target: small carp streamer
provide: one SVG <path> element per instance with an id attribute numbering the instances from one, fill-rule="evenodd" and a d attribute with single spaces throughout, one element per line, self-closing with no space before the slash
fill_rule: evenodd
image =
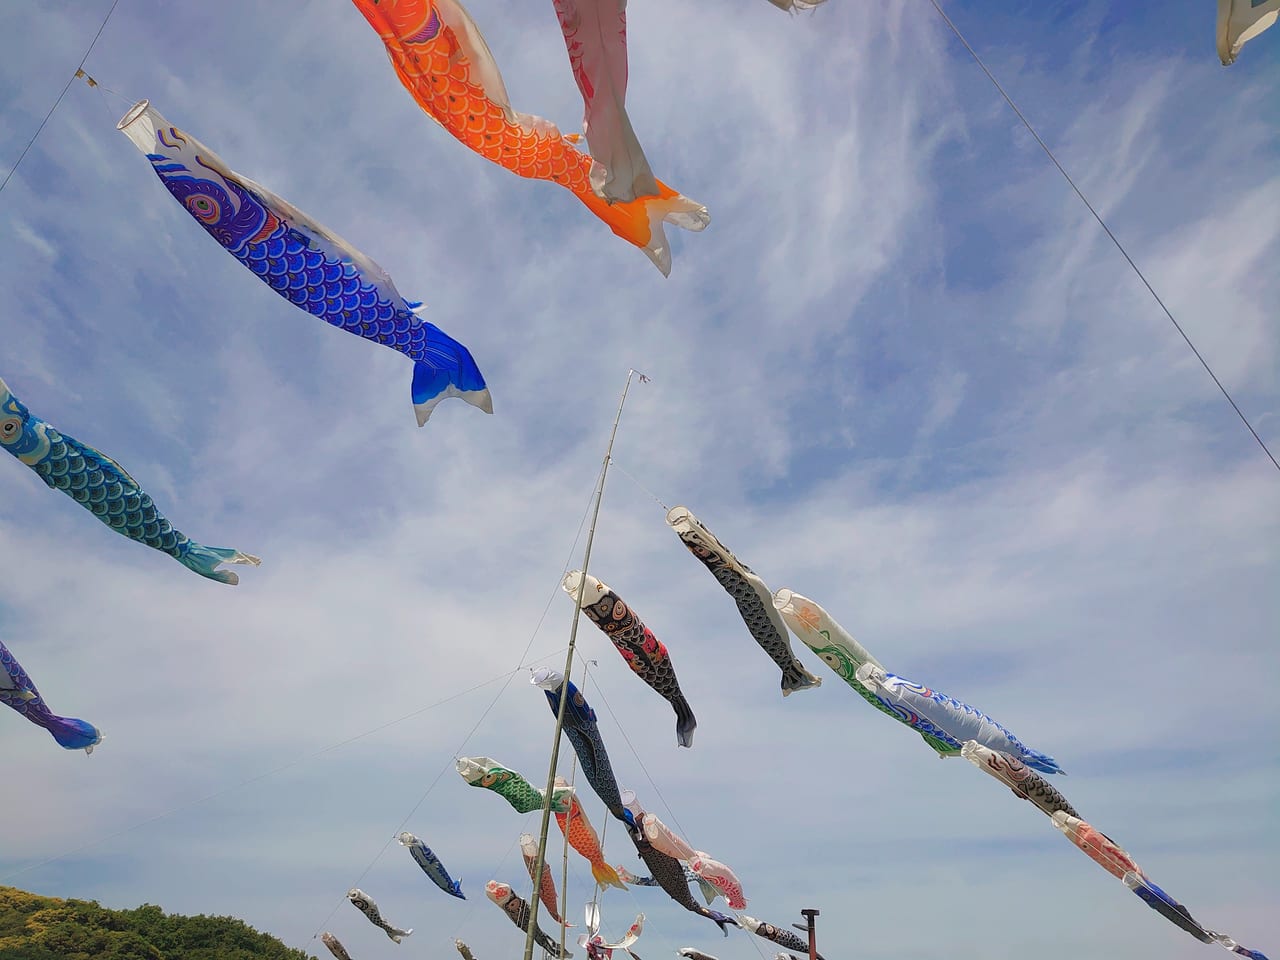
<path id="1" fill-rule="evenodd" d="M 611 960 L 615 949 L 634 957 L 630 950 L 642 933 L 645 917 L 643 913 L 637 915 L 633 923 L 617 942 L 607 942 L 599 932 L 600 924 L 600 911 L 596 903 L 588 903 L 587 908 L 589 934 L 581 934 L 578 938 L 579 945 L 585 948 L 590 960 Z"/>
<path id="2" fill-rule="evenodd" d="M 331 933 L 325 932 L 321 934 L 320 939 L 337 960 L 352 960 L 351 956 L 342 943 Z"/>
<path id="3" fill-rule="evenodd" d="M 538 842 L 531 834 L 523 833 L 519 838 L 522 856 L 540 900 L 550 916 L 557 924 L 564 923 L 559 913 L 557 893 L 549 863 L 544 862 L 540 881 L 534 874 L 537 858 Z M 574 925 L 565 923 L 568 928 Z"/>
<path id="4" fill-rule="evenodd" d="M 486 894 L 491 901 L 500 908 L 523 934 L 527 931 L 530 919 L 530 911 L 529 904 L 512 890 L 510 885 L 492 879 L 486 885 Z M 535 927 L 534 938 L 538 946 L 554 958 L 569 958 L 574 955 L 567 950 L 561 955 L 559 944 L 551 938 L 539 927 Z"/>
<path id="5" fill-rule="evenodd" d="M 1083 820 L 1059 810 L 1052 815 L 1053 824 L 1075 845 L 1091 859 L 1120 880 L 1147 905 L 1201 942 L 1218 944 L 1234 954 L 1254 960 L 1268 960 L 1261 952 L 1244 947 L 1228 936 L 1202 927 L 1190 914 L 1186 907 L 1176 901 L 1148 879 L 1129 854 L 1108 837 Z"/>
<path id="6" fill-rule="evenodd" d="M 567 685 L 569 699 L 564 709 L 563 731 L 573 746 L 588 782 L 613 816 L 629 825 L 632 821 L 631 815 L 623 806 L 618 785 L 605 747 L 598 728 L 596 715 L 576 685 L 570 680 Z M 565 684 L 563 674 L 551 668 L 542 667 L 534 671 L 530 682 L 544 691 L 553 716 L 559 716 L 561 691 Z"/>
<path id="7" fill-rule="evenodd" d="M 58 744 L 68 750 L 82 749 L 89 755 L 103 737 L 95 726 L 81 719 L 58 716 L 50 711 L 31 679 L 6 646 L 0 641 L 0 702 L 8 706 L 34 724 L 48 730 Z"/>
<path id="8" fill-rule="evenodd" d="M 398 944 L 412 933 L 412 929 L 402 930 L 390 924 L 382 918 L 376 903 L 368 895 L 358 888 L 353 888 L 347 892 L 347 899 L 376 926 L 383 930 L 391 940 Z"/>
<path id="9" fill-rule="evenodd" d="M 400 845 L 407 847 L 413 859 L 433 882 L 446 893 L 460 899 L 466 899 L 461 890 L 460 881 L 453 880 L 435 853 L 421 840 L 411 833 L 403 832 L 398 835 L 397 840 Z"/>
<path id="10" fill-rule="evenodd" d="M 259 565 L 259 558 L 228 548 L 209 547 L 193 541 L 176 529 L 156 507 L 152 499 L 116 461 L 97 450 L 57 431 L 52 425 L 34 416 L 0 379 L 0 446 L 37 473 L 49 487 L 64 492 L 114 531 L 167 554 L 198 575 L 230 585 L 239 584 L 237 573 L 217 569 L 222 563 Z"/>
<path id="11" fill-rule="evenodd" d="M 191 135 L 171 125 L 144 99 L 126 114 L 117 125 L 146 156 L 160 180 L 179 203 L 229 253 L 285 299 L 327 323 L 400 352 L 414 362 L 411 394 L 419 427 L 425 424 L 438 403 L 449 397 L 458 397 L 490 414 L 493 406 L 485 381 L 468 349 L 417 314 L 422 304 L 405 301 L 383 268 L 344 240 L 262 186 L 231 170 L 212 150 Z"/>
<path id="12" fill-rule="evenodd" d="M 691 747 L 697 721 L 681 690 L 666 647 L 645 625 L 634 611 L 600 580 L 587 574 L 580 607 L 598 628 L 606 634 L 635 674 L 670 703 L 676 715 L 677 742 L 680 746 Z M 562 580 L 562 587 L 571 599 L 577 601 L 584 576 L 581 571 L 572 571 Z"/>
<path id="13" fill-rule="evenodd" d="M 718 958 L 691 947 L 682 947 L 676 952 L 681 956 L 687 958 L 687 960 L 718 960 Z"/>
<path id="14" fill-rule="evenodd" d="M 806 941 L 790 931 L 745 915 L 740 915 L 738 919 L 743 927 L 756 935 L 769 940 L 789 950 L 794 950 L 807 957 L 809 947 Z M 821 960 L 821 954 L 815 954 Z"/>
<path id="15" fill-rule="evenodd" d="M 455 939 L 454 943 L 457 950 L 464 960 L 475 960 L 475 958 L 467 944 L 463 941 L 459 939 Z"/>
<path id="16" fill-rule="evenodd" d="M 996 721 L 963 702 L 869 664 L 865 664 L 857 670 L 856 680 L 886 698 L 901 720 L 911 726 L 955 744 L 949 755 L 959 753 L 963 742 L 973 740 L 988 748 L 1015 756 L 1028 766 L 1047 774 L 1064 773 L 1054 758 L 1025 746 L 1011 732 Z"/>
<path id="17" fill-rule="evenodd" d="M 617 235 L 643 250 L 665 277 L 671 270 L 671 251 L 665 235 L 664 222 L 693 231 L 702 231 L 711 220 L 706 208 L 655 179 L 656 192 L 625 202 L 613 202 L 593 189 L 593 170 L 600 164 L 579 150 L 550 120 L 514 111 L 497 65 L 479 29 L 459 0 L 352 0 L 384 44 L 397 76 L 422 109 L 466 147 L 521 177 L 546 180 L 565 186 Z M 603 185 L 610 179 L 608 170 L 597 172 L 595 179 Z"/>
<path id="18" fill-rule="evenodd" d="M 810 689 L 821 685 L 821 680 L 810 673 L 795 656 L 791 647 L 786 622 L 774 606 L 772 593 L 762 579 L 743 563 L 708 530 L 702 522 L 685 507 L 677 505 L 668 512 L 666 520 L 689 551 L 705 566 L 734 601 L 752 637 L 778 666 L 782 673 L 780 685 L 784 697 L 798 690 Z"/>

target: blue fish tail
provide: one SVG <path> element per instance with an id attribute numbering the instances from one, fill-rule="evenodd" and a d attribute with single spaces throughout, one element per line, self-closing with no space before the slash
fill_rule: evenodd
<path id="1" fill-rule="evenodd" d="M 73 750 L 83 749 L 89 751 L 102 740 L 102 735 L 96 727 L 84 720 L 51 715 L 48 722 L 44 724 L 59 745 L 66 749 Z"/>
<path id="2" fill-rule="evenodd" d="M 451 892 L 455 897 L 466 900 L 466 898 L 461 889 L 460 880 L 455 880 L 452 884 Z"/>
<path id="3" fill-rule="evenodd" d="M 707 909 L 704 915 L 713 920 L 720 928 L 724 936 L 728 937 L 728 925 L 740 926 L 734 918 L 713 910 Z"/>
<path id="4" fill-rule="evenodd" d="M 484 379 L 469 350 L 433 324 L 426 322 L 428 343 L 427 350 L 432 359 L 415 361 L 412 383 L 412 398 L 419 427 L 425 425 L 438 402 L 449 397 L 458 397 L 488 413 L 493 413 L 492 400 Z"/>
<path id="5" fill-rule="evenodd" d="M 1061 768 L 1053 757 L 1036 751 L 1026 750 L 1021 759 L 1025 765 L 1043 773 L 1067 775 Z"/>
<path id="6" fill-rule="evenodd" d="M 258 557 L 243 553 L 232 548 L 222 548 L 210 547 L 191 541 L 188 548 L 178 559 L 185 566 L 204 577 L 232 585 L 238 584 L 239 578 L 235 572 L 216 569 L 220 564 L 225 563 L 259 565 L 261 561 Z"/>

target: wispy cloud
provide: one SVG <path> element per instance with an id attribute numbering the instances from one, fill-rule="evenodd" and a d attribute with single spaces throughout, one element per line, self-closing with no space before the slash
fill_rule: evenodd
<path id="1" fill-rule="evenodd" d="M 1265 951 L 1278 852 L 1273 704 L 1280 489 L 1268 465 L 1107 239 L 925 6 L 838 3 L 789 19 L 765 2 L 640 3 L 630 12 L 632 118 L 658 175 L 713 211 L 706 233 L 679 237 L 670 281 L 554 185 L 522 181 L 465 151 L 420 112 L 388 69 L 378 40 L 349 5 L 293 4 L 289 30 L 267 31 L 251 3 L 190 12 L 140 0 L 121 4 L 88 66 L 106 87 L 151 98 L 168 118 L 365 250 L 475 354 L 495 393 L 494 417 L 450 401 L 419 431 L 413 426 L 407 361 L 299 313 L 223 254 L 179 209 L 87 88 L 71 92 L 0 202 L 0 281 L 10 293 L 1 374 L 38 415 L 120 460 L 190 536 L 262 555 L 237 589 L 221 588 L 110 532 L 15 462 L 0 463 L 0 626 L 55 710 L 93 720 L 108 737 L 91 759 L 64 753 L 15 717 L 2 718 L 5 758 L 32 788 L 9 793 L 0 878 L 50 893 L 241 916 L 302 946 L 324 919 L 361 956 L 383 937 L 341 900 L 405 817 L 463 879 L 466 904 L 440 898 L 394 844 L 359 882 L 428 951 L 461 934 L 482 958 L 517 949 L 517 935 L 483 898 L 483 882 L 525 876 L 513 840 L 532 824 L 451 772 L 454 753 L 490 754 L 542 781 L 552 718 L 520 667 L 561 658 L 572 610 L 556 583 L 580 558 L 579 530 L 627 368 L 653 378 L 632 388 L 614 456 L 658 500 L 685 503 L 772 585 L 816 598 L 893 670 L 973 703 L 1064 763 L 1069 799 L 1207 923 Z M 669 707 L 633 679 L 589 622 L 578 635 L 618 777 L 745 881 L 752 915 L 783 924 L 816 905 L 825 954 L 1073 957 L 1104 951 L 1189 959 L 1209 950 L 1151 913 L 1056 834 L 1044 818 L 959 760 L 942 762 L 800 649 L 823 687 L 781 700 L 776 669 L 748 637 L 731 601 L 666 528 L 650 493 L 613 471 L 591 564 L 666 641 L 700 723 L 694 750 L 676 750 Z M 958 16 L 1271 443 L 1277 410 L 1276 143 L 1255 110 L 1278 79 L 1274 64 L 1218 68 L 1195 4 L 1112 13 L 1056 10 Z M 15 155 L 64 80 L 46 61 L 76 63 L 96 14 L 68 1 L 40 13 L 0 10 L 0 91 L 0 159 Z M 551 10 L 472 3 L 518 107 L 575 129 L 582 111 Z M 648 953 L 696 943 L 727 960 L 753 950 L 642 889 L 604 898 L 609 925 L 645 911 Z M 588 873 L 571 859 L 570 919 L 590 895 Z M 605 831 L 610 860 L 640 868 L 615 824 Z"/>

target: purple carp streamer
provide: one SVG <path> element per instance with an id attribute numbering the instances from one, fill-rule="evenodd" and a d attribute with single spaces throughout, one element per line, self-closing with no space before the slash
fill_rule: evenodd
<path id="1" fill-rule="evenodd" d="M 593 161 L 589 176 L 592 189 L 608 201 L 629 203 L 639 197 L 657 195 L 658 186 L 627 114 L 625 105 L 628 71 L 626 28 L 626 0 L 553 0 L 564 38 L 572 70 L 584 102 L 584 131 Z"/>
<path id="2" fill-rule="evenodd" d="M 752 637 L 781 670 L 780 686 L 784 697 L 796 691 L 818 687 L 822 681 L 807 670 L 795 656 L 791 646 L 786 622 L 774 605 L 772 592 L 761 578 L 737 557 L 686 507 L 676 506 L 668 512 L 666 520 L 686 547 L 711 573 L 733 600 Z"/>
<path id="3" fill-rule="evenodd" d="M 59 745 L 70 750 L 83 749 L 88 755 L 103 738 L 99 730 L 93 725 L 81 719 L 63 717 L 52 713 L 44 702 L 34 683 L 4 644 L 0 641 L 0 703 L 7 705 L 32 723 L 49 731 Z"/>
<path id="4" fill-rule="evenodd" d="M 682 692 L 667 650 L 632 609 L 605 584 L 588 573 L 580 607 L 598 628 L 606 634 L 635 674 L 670 703 L 677 717 L 677 741 L 680 746 L 691 747 L 697 721 Z M 562 582 L 562 588 L 576 603 L 584 575 L 581 571 L 571 571 Z"/>
<path id="5" fill-rule="evenodd" d="M 191 135 L 169 124 L 145 99 L 130 109 L 118 126 L 147 157 L 164 186 L 205 231 L 255 275 L 288 301 L 327 323 L 400 352 L 414 362 L 411 393 L 419 427 L 424 425 L 442 399 L 456 396 L 490 414 L 493 401 L 469 349 L 417 315 L 422 304 L 405 301 L 384 269 L 351 245 L 266 188 L 231 170 L 212 150 Z"/>

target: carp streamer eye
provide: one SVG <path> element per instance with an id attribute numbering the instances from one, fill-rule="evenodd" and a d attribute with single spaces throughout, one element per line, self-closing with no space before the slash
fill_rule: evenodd
<path id="1" fill-rule="evenodd" d="M 17 438 L 21 432 L 21 420 L 16 417 L 8 417 L 0 421 L 0 443 L 6 443 L 11 442 Z"/>
<path id="2" fill-rule="evenodd" d="M 215 222 L 219 219 L 220 211 L 218 203 L 212 198 L 206 195 L 195 195 L 187 199 L 187 205 L 191 213 L 203 222 Z"/>

